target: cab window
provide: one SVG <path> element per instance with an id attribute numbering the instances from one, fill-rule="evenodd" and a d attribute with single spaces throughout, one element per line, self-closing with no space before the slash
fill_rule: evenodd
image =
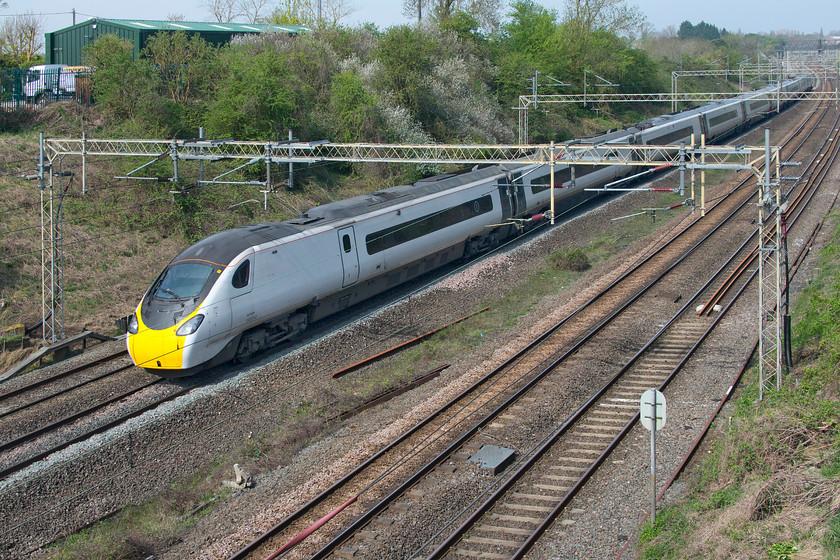
<path id="1" fill-rule="evenodd" d="M 247 286 L 249 282 L 250 265 L 250 261 L 246 260 L 238 267 L 233 276 L 232 280 L 232 284 L 234 288 L 243 288 Z"/>

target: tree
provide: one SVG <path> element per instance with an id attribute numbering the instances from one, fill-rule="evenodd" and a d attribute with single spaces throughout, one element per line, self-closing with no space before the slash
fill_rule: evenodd
<path id="1" fill-rule="evenodd" d="M 208 133 L 213 137 L 231 137 L 244 140 L 275 140 L 281 138 L 289 128 L 296 126 L 292 111 L 301 103 L 295 96 L 292 86 L 295 78 L 282 56 L 271 50 L 257 52 L 252 48 L 230 48 L 223 50 L 221 64 L 230 73 L 225 77 L 220 78 L 215 100 L 210 104 L 207 114 Z"/>
<path id="2" fill-rule="evenodd" d="M 95 43 L 83 48 L 83 59 L 86 65 L 94 69 L 92 80 L 92 93 L 96 103 L 106 115 L 119 120 L 126 119 L 132 122 L 136 119 L 153 120 L 164 103 L 157 94 L 158 80 L 150 64 L 145 59 L 133 60 L 133 44 L 112 34 L 102 35 Z"/>
<path id="3" fill-rule="evenodd" d="M 403 14 L 407 17 L 412 18 L 416 17 L 417 21 L 421 22 L 425 13 L 428 18 L 428 5 L 430 0 L 403 0 Z"/>
<path id="4" fill-rule="evenodd" d="M 518 0 L 511 5 L 512 11 L 508 14 L 509 22 L 504 26 L 503 30 L 505 41 L 509 46 L 511 51 L 532 55 L 542 54 L 548 46 L 548 42 L 557 30 L 557 13 L 553 10 L 549 10 L 531 0 Z"/>
<path id="5" fill-rule="evenodd" d="M 340 142 L 357 142 L 371 138 L 375 134 L 377 121 L 375 107 L 377 99 L 366 92 L 363 83 L 355 73 L 347 71 L 332 76 L 329 108 L 337 138 Z"/>
<path id="6" fill-rule="evenodd" d="M 694 38 L 709 40 L 711 41 L 720 39 L 721 33 L 719 29 L 715 26 L 702 21 L 695 26 L 686 20 L 680 26 L 678 34 L 679 38 L 683 40 Z"/>
<path id="7" fill-rule="evenodd" d="M 566 0 L 566 5 L 564 17 L 564 21 L 574 25 L 584 32 L 588 33 L 598 30 L 608 31 L 620 35 L 632 35 L 641 30 L 646 18 L 637 6 L 628 6 L 624 0 Z"/>
<path id="8" fill-rule="evenodd" d="M 379 89 L 390 93 L 396 103 L 405 107 L 417 118 L 425 104 L 428 92 L 423 85 L 425 79 L 430 73 L 433 67 L 432 55 L 436 46 L 427 34 L 418 28 L 404 25 L 389 28 L 379 39 L 373 55 L 379 62 L 381 66 L 377 79 Z"/>
<path id="9" fill-rule="evenodd" d="M 216 50 L 206 41 L 196 34 L 187 35 L 184 31 L 171 32 L 161 31 L 149 37 L 143 55 L 158 71 L 163 87 L 173 102 L 182 104 L 191 100 L 201 85 L 207 85 L 212 62 L 216 55 Z"/>
<path id="10" fill-rule="evenodd" d="M 239 0 L 240 14 L 247 19 L 249 23 L 256 23 L 266 18 L 261 16 L 261 14 L 270 4 L 272 0 Z"/>
<path id="11" fill-rule="evenodd" d="M 27 64 L 31 62 L 36 53 L 42 49 L 44 45 L 43 39 L 44 35 L 44 18 L 34 15 L 30 10 L 24 14 L 7 17 L 0 26 L 0 54 L 8 55 L 23 64 Z"/>
<path id="12" fill-rule="evenodd" d="M 238 0 L 204 0 L 203 5 L 219 23 L 229 23 L 241 16 L 241 7 Z"/>
<path id="13" fill-rule="evenodd" d="M 477 20 L 482 28 L 487 31 L 492 31 L 498 28 L 500 20 L 500 14 L 504 0 L 403 0 L 403 14 L 410 18 L 420 21 L 425 17 L 429 19 L 434 19 L 441 23 L 449 21 L 457 12 L 465 12 Z"/>

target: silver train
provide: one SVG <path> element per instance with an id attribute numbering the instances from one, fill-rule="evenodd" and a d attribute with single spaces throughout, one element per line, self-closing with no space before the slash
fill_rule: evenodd
<path id="1" fill-rule="evenodd" d="M 164 377 L 189 376 L 207 367 L 238 358 L 244 358 L 294 336 L 316 321 L 453 261 L 481 253 L 537 223 L 540 214 L 550 206 L 548 165 L 490 165 L 454 174 L 447 174 L 312 208 L 294 220 L 244 226 L 214 234 L 183 251 L 172 260 L 147 291 L 130 320 L 127 347 L 135 364 Z M 646 120 L 628 128 L 586 138 L 582 142 L 663 145 L 685 142 L 704 133 L 709 141 L 742 130 L 775 108 L 775 102 L 755 99 L 763 89 L 733 99 Z M 555 168 L 555 201 L 558 212 L 592 195 L 582 189 L 598 186 L 635 172 L 628 166 L 578 166 L 573 180 L 570 167 L 558 164 Z M 814 78 L 804 77 L 782 82 L 784 91 L 803 91 L 814 87 Z M 525 219 L 525 228 L 509 225 L 511 219 Z"/>

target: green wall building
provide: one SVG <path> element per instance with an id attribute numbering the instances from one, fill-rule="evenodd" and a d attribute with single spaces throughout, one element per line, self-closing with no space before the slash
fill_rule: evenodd
<path id="1" fill-rule="evenodd" d="M 183 31 L 189 34 L 197 34 L 210 43 L 216 45 L 228 43 L 235 35 L 262 33 L 285 33 L 293 35 L 309 32 L 309 28 L 302 26 L 263 24 L 191 22 L 94 18 L 63 29 L 45 34 L 45 55 L 47 64 L 63 64 L 71 66 L 83 65 L 82 52 L 84 48 L 106 34 L 114 34 L 133 43 L 135 58 L 139 56 L 149 36 L 162 31 L 172 32 Z"/>

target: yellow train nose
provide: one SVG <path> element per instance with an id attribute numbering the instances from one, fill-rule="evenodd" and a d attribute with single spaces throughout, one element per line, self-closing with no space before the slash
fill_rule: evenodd
<path id="1" fill-rule="evenodd" d="M 127 347 L 132 359 L 137 366 L 149 369 L 182 369 L 185 337 L 176 335 L 177 325 L 161 330 L 148 329 L 143 323 L 138 309 L 137 317 L 138 325 L 137 333 L 128 335 Z"/>

